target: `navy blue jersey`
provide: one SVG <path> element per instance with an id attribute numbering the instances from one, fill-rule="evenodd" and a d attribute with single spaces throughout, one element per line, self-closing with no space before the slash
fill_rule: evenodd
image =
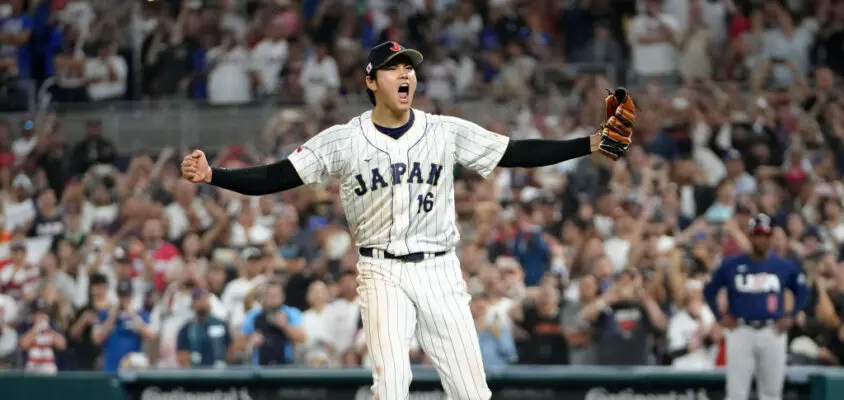
<path id="1" fill-rule="evenodd" d="M 778 319 L 784 316 L 784 297 L 785 289 L 791 290 L 795 299 L 795 304 L 791 315 L 795 314 L 805 306 L 808 299 L 808 291 L 806 279 L 800 268 L 792 261 L 774 256 L 770 256 L 763 260 L 754 260 L 747 254 L 741 254 L 724 260 L 720 267 L 714 271 L 711 281 L 704 287 L 704 295 L 711 309 L 717 318 L 721 317 L 716 301 L 718 292 L 723 288 L 727 289 L 729 313 L 736 318 L 748 321 L 757 321 L 771 319 Z"/>

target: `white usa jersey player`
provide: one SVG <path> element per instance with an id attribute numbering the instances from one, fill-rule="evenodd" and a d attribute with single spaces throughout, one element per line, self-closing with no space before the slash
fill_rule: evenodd
<path id="1" fill-rule="evenodd" d="M 358 247 L 372 248 L 399 255 L 417 252 L 441 252 L 454 249 L 459 242 L 454 204 L 453 181 L 454 165 L 459 164 L 486 177 L 496 166 L 507 148 L 510 138 L 489 131 L 476 124 L 458 118 L 429 114 L 413 109 L 414 123 L 398 140 L 378 131 L 371 120 L 371 112 L 365 112 L 344 125 L 338 125 L 325 130 L 308 141 L 288 157 L 305 184 L 318 183 L 327 177 L 336 177 L 341 183 L 341 197 L 350 229 Z"/>

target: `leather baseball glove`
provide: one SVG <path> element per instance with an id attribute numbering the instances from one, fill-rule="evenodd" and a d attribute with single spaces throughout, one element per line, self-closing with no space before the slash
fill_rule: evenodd
<path id="1" fill-rule="evenodd" d="M 599 148 L 600 152 L 605 156 L 613 160 L 617 160 L 623 156 L 627 151 L 630 145 L 635 122 L 636 109 L 631 97 L 625 88 L 620 87 L 612 91 L 608 91 L 608 95 L 605 100 L 606 119 L 599 129 L 602 138 Z"/>

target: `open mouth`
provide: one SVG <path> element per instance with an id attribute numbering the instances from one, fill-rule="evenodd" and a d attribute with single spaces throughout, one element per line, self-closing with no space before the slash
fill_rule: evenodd
<path id="1" fill-rule="evenodd" d="M 402 83 L 399 87 L 399 100 L 406 101 L 407 99 L 410 94 L 410 85 L 406 83 Z"/>

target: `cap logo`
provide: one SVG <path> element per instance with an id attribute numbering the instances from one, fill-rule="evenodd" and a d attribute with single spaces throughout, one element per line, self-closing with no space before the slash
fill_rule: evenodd
<path id="1" fill-rule="evenodd" d="M 396 52 L 401 50 L 401 46 L 396 42 L 392 41 L 393 42 L 389 42 L 393 45 L 390 48 L 391 51 Z"/>
<path id="2" fill-rule="evenodd" d="M 370 63 L 368 63 L 365 69 L 365 70 L 367 74 L 371 72 L 372 68 L 372 64 Z"/>

